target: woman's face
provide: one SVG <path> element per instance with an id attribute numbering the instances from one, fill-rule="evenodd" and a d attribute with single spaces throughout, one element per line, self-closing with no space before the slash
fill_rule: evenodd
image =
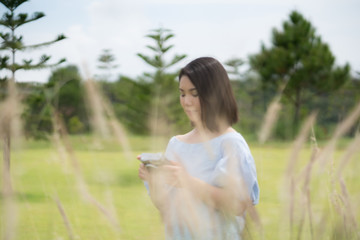
<path id="1" fill-rule="evenodd" d="M 193 84 L 190 80 L 186 75 L 183 75 L 180 79 L 179 87 L 180 95 L 180 101 L 181 105 L 188 117 L 190 121 L 194 123 L 195 125 L 199 123 L 201 123 L 201 110 L 200 101 L 197 90 Z"/>

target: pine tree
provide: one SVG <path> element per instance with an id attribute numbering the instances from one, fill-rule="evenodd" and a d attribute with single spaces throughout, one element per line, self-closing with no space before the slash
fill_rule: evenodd
<path id="1" fill-rule="evenodd" d="M 182 111 L 180 105 L 178 102 L 178 91 L 176 79 L 179 70 L 172 72 L 169 70 L 186 57 L 185 54 L 173 56 L 170 60 L 166 60 L 165 56 L 175 45 L 168 45 L 168 41 L 175 36 L 170 30 L 161 28 L 150 31 L 152 32 L 146 36 L 155 42 L 154 46 L 149 45 L 145 46 L 150 49 L 154 54 L 153 56 L 149 56 L 139 53 L 137 55 L 156 70 L 154 73 L 145 73 L 145 79 L 152 84 L 152 113 L 150 117 L 152 122 L 151 127 L 153 134 L 160 134 L 162 135 L 171 133 L 171 127 L 177 125 L 177 127 L 183 124 L 184 120 L 182 117 Z"/>
<path id="2" fill-rule="evenodd" d="M 174 45 L 167 46 L 167 41 L 174 37 L 174 34 L 168 29 L 160 28 L 151 31 L 152 33 L 145 36 L 155 41 L 155 46 L 146 45 L 146 47 L 153 51 L 155 55 L 151 57 L 140 53 L 136 54 L 148 64 L 155 68 L 156 70 L 155 74 L 147 74 L 147 76 L 152 77 L 153 81 L 157 83 L 163 84 L 164 79 L 165 71 L 179 62 L 187 56 L 185 55 L 176 55 L 169 61 L 165 61 L 165 55 L 168 51 L 174 47 Z"/>
<path id="3" fill-rule="evenodd" d="M 99 76 L 100 80 L 111 80 L 111 75 L 112 70 L 118 67 L 118 65 L 114 63 L 116 59 L 111 50 L 109 49 L 103 49 L 101 54 L 99 55 L 98 59 L 99 63 L 98 68 L 104 71 L 104 74 Z"/>
<path id="4" fill-rule="evenodd" d="M 242 79 L 244 74 L 240 72 L 240 67 L 242 67 L 243 66 L 245 62 L 242 59 L 238 58 L 232 58 L 225 62 L 225 66 L 227 67 L 227 73 L 228 73 L 231 80 L 240 80 Z"/>
<path id="5" fill-rule="evenodd" d="M 0 36 L 2 40 L 0 47 L 0 51 L 5 51 L 10 52 L 10 56 L 8 55 L 0 56 L 0 70 L 5 69 L 11 71 L 11 79 L 15 79 L 15 72 L 21 69 L 25 70 L 40 69 L 55 66 L 65 61 L 65 59 L 62 59 L 56 63 L 50 64 L 47 63 L 50 58 L 50 56 L 44 54 L 40 58 L 38 62 L 34 63 L 32 59 L 24 59 L 22 63 L 16 63 L 16 53 L 26 51 L 35 50 L 42 47 L 50 45 L 66 38 L 63 34 L 58 35 L 55 40 L 50 41 L 37 44 L 33 45 L 25 45 L 23 42 L 23 36 L 18 36 L 14 33 L 18 28 L 26 24 L 37 20 L 45 16 L 45 14 L 41 12 L 35 12 L 31 17 L 26 13 L 20 13 L 16 15 L 15 10 L 22 4 L 29 1 L 27 0 L 0 0 L 0 1 L 7 9 L 9 11 L 4 13 L 0 21 L 0 25 L 8 29 L 8 32 L 1 32 Z"/>
<path id="6" fill-rule="evenodd" d="M 290 15 L 288 20 L 284 22 L 282 30 L 274 29 L 272 35 L 272 44 L 269 48 L 262 44 L 261 52 L 250 57 L 250 62 L 252 69 L 259 73 L 262 81 L 262 87 L 267 89 L 276 88 L 281 89 L 285 86 L 283 90 L 283 97 L 294 105 L 293 129 L 297 128 L 300 118 L 300 110 L 305 100 L 305 96 L 311 96 L 311 94 L 317 94 L 334 91 L 340 88 L 349 78 L 350 67 L 347 63 L 344 67 L 339 67 L 335 66 L 335 59 L 328 45 L 322 41 L 321 37 L 316 35 L 315 29 L 310 22 L 303 17 L 299 12 L 293 11 Z"/>
<path id="7" fill-rule="evenodd" d="M 50 56 L 43 54 L 35 64 L 32 59 L 24 59 L 21 64 L 16 61 L 16 53 L 21 52 L 39 49 L 39 48 L 50 45 L 66 38 L 63 34 L 58 35 L 54 40 L 32 45 L 25 45 L 23 42 L 23 36 L 16 35 L 16 30 L 20 27 L 26 24 L 37 20 L 44 17 L 46 15 L 41 12 L 36 12 L 31 16 L 26 13 L 15 13 L 17 8 L 29 0 L 0 0 L 0 2 L 7 10 L 0 20 L 0 26 L 1 26 L 8 30 L 4 32 L 0 32 L 0 37 L 2 41 L 0 44 L 0 70 L 8 70 L 11 72 L 11 76 L 8 81 L 8 98 L 14 91 L 11 89 L 16 89 L 15 84 L 15 75 L 16 71 L 21 70 L 43 69 L 44 68 L 55 66 L 65 61 L 64 59 L 52 64 L 48 64 Z M 2 128 L 4 144 L 4 149 L 3 153 L 4 157 L 4 166 L 3 170 L 5 175 L 9 176 L 10 172 L 10 149 L 11 117 L 2 120 Z M 2 77 L 2 81 L 6 81 L 7 77 Z M 1 52 L 8 52 L 8 54 L 4 54 Z M 12 185 L 9 183 L 8 188 Z M 6 180 L 9 181 L 10 178 Z"/>

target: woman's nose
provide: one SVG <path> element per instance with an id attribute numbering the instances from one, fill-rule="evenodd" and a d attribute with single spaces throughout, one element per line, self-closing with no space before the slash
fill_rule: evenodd
<path id="1" fill-rule="evenodd" d="M 185 101 L 185 105 L 191 105 L 192 103 L 191 97 L 189 96 L 185 96 L 184 103 Z"/>

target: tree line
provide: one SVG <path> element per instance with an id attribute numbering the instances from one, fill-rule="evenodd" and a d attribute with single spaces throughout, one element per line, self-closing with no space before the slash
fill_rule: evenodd
<path id="1" fill-rule="evenodd" d="M 274 130 L 273 137 L 286 140 L 294 137 L 302 121 L 313 111 L 318 111 L 317 125 L 314 130 L 318 138 L 330 137 L 334 128 L 351 110 L 360 100 L 360 73 L 352 74 L 349 65 L 335 66 L 335 57 L 328 46 L 316 32 L 312 24 L 297 11 L 292 11 L 280 30 L 273 28 L 271 44 L 267 47 L 263 43 L 260 50 L 246 59 L 230 59 L 223 63 L 229 73 L 239 108 L 240 121 L 234 127 L 244 134 L 256 138 L 269 105 L 274 99 L 278 99 L 282 107 Z M 131 134 L 168 134 L 190 129 L 190 125 L 179 104 L 178 81 L 177 77 L 181 61 L 186 58 L 186 54 L 171 54 L 175 47 L 170 42 L 175 36 L 171 30 L 162 28 L 149 31 L 148 37 L 150 54 L 138 53 L 137 56 L 152 67 L 152 71 L 133 78 L 121 74 L 114 81 L 109 81 L 112 70 L 117 68 L 116 58 L 108 48 L 99 55 L 99 67 L 106 74 L 94 77 L 104 96 L 111 103 L 117 117 Z M 46 83 L 27 83 L 15 82 L 22 95 L 24 108 L 22 114 L 25 135 L 30 138 L 45 138 L 53 132 L 52 109 L 56 109 L 61 115 L 70 134 L 81 134 L 91 132 L 83 81 L 76 66 L 70 65 L 56 68 Z M 46 63 L 49 57 L 44 55 L 38 64 L 32 64 L 32 60 L 25 60 L 22 65 L 9 60 L 15 58 L 13 53 L 27 49 L 22 43 L 22 37 L 15 37 L 13 27 L 10 33 L 1 33 L 1 52 L 10 52 L 12 56 L 1 55 L 0 70 L 7 69 L 14 75 L 17 69 L 29 69 L 46 67 Z M 0 25 L 13 24 L 20 26 L 44 16 L 38 13 L 31 20 L 24 16 L 16 19 L 11 11 L 3 16 Z M 7 95 L 8 77 L 0 79 L 0 98 L 4 99 Z M 64 35 L 59 35 L 54 41 L 43 43 L 47 45 L 65 39 Z M 16 6 L 8 3 L 13 1 L 0 1 L 9 9 Z M 349 134 L 354 134 L 359 129 L 359 124 Z M 61 64 L 65 60 L 61 60 L 54 65 Z"/>

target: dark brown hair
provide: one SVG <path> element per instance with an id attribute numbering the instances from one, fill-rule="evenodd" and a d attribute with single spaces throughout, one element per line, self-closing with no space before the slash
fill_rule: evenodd
<path id="1" fill-rule="evenodd" d="M 228 75 L 221 63 L 215 59 L 210 57 L 202 57 L 196 59 L 189 63 L 183 68 L 181 70 L 179 74 L 179 81 L 183 75 L 188 77 L 195 87 L 200 98 L 201 114 L 201 120 L 206 128 L 213 132 L 219 130 L 219 120 L 225 120 L 230 126 L 238 121 L 238 115 L 237 106 Z"/>

